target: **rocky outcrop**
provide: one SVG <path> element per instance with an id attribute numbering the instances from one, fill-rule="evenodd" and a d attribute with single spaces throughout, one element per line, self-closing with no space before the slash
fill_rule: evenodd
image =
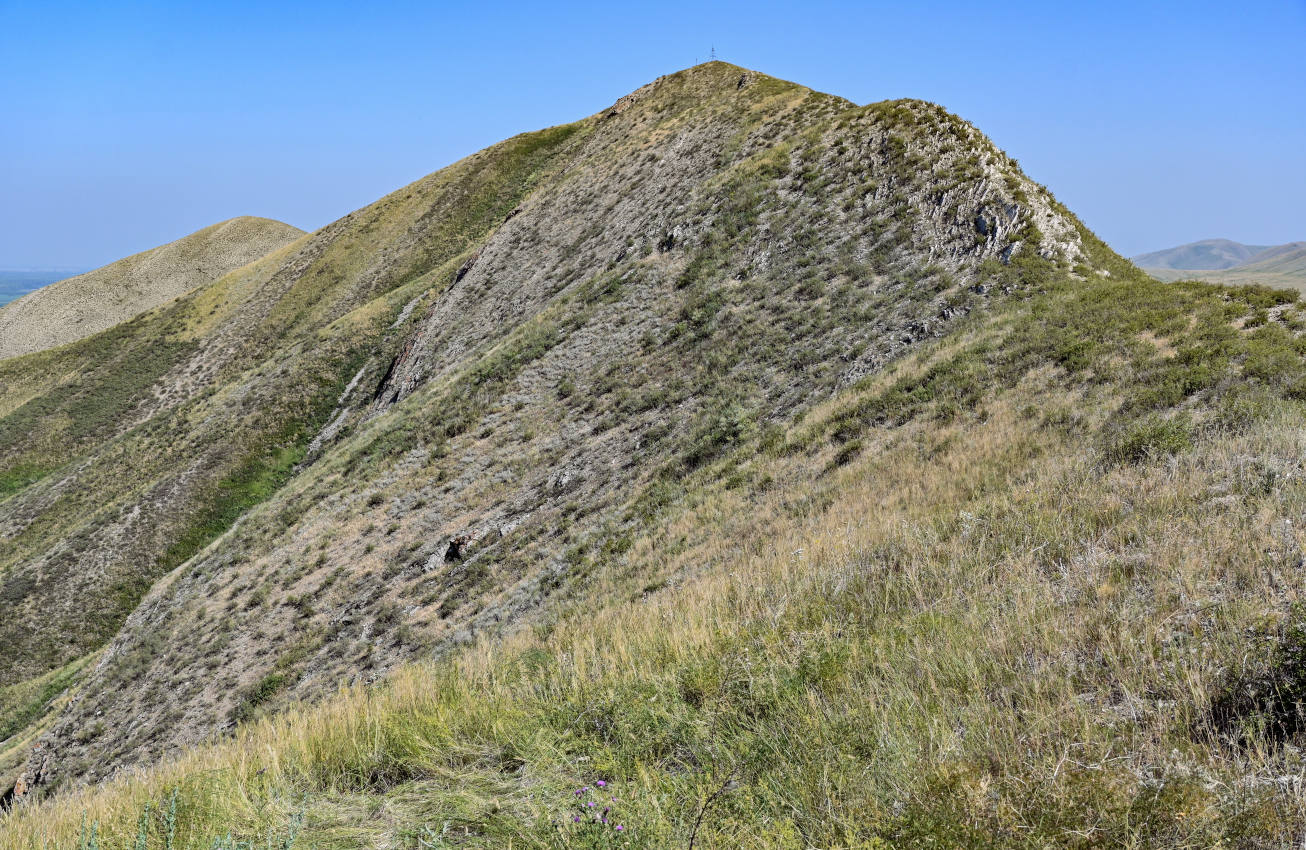
<path id="1" fill-rule="evenodd" d="M 356 360 L 342 356 L 306 459 L 282 488 L 228 532 L 155 583 L 81 686 L 86 697 L 66 710 L 43 740 L 48 780 L 97 778 L 222 731 L 248 691 L 274 672 L 285 685 L 278 698 L 314 698 L 347 681 L 370 681 L 411 657 L 438 655 L 486 630 L 515 629 L 541 615 L 567 586 L 620 562 L 622 537 L 660 488 L 746 434 L 808 407 L 949 329 L 953 322 L 1004 294 L 991 279 L 994 267 L 1025 257 L 1062 265 L 1085 262 L 1078 225 L 975 129 L 930 103 L 899 101 L 862 107 L 732 66 L 714 63 L 656 81 L 570 129 L 547 163 L 525 170 L 519 195 L 485 207 L 484 226 L 473 240 L 454 225 L 489 172 L 494 149 L 461 163 L 462 176 L 436 175 L 314 235 L 266 279 L 243 312 L 196 347 L 213 361 L 242 350 L 239 332 L 266 338 L 284 287 L 349 274 L 355 314 L 299 296 L 294 308 L 344 335 L 362 313 L 379 330 Z M 294 350 L 270 346 L 270 356 L 216 396 L 262 412 Z M 92 715 L 113 732 L 87 741 L 77 735 Z M 441 186 L 440 200 L 415 209 L 424 185 Z M 366 251 L 364 234 L 387 233 Z M 310 351 L 318 337 L 295 340 Z"/>

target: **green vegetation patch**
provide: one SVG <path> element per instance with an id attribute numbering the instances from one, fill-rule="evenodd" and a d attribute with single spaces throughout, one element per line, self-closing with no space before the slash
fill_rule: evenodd
<path id="1" fill-rule="evenodd" d="M 33 680 L 0 688 L 0 744 L 27 728 L 45 714 L 55 699 L 66 691 L 85 664 L 85 659 L 80 659 Z"/>
<path id="2" fill-rule="evenodd" d="M 1224 740 L 1243 747 L 1278 746 L 1289 743 L 1299 745 L 1306 739 L 1306 608 L 1299 604 L 1292 607 L 1279 621 L 1263 626 L 1250 636 L 1245 666 L 1232 671 L 1223 689 L 1212 698 L 1207 718 L 1208 728 Z"/>

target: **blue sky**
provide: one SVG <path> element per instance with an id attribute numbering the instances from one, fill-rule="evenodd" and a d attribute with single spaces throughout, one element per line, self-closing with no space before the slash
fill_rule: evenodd
<path id="1" fill-rule="evenodd" d="M 239 214 L 264 215 L 311 230 L 503 137 L 591 114 L 654 77 L 706 60 L 711 45 L 721 58 L 863 103 L 902 96 L 934 100 L 979 126 L 1118 250 L 1128 254 L 1212 236 L 1269 244 L 1306 237 L 1306 0 L 1225 3 L 864 3 L 842 2 L 474 3 L 36 3 L 0 1 L 0 268 L 93 267 Z"/>

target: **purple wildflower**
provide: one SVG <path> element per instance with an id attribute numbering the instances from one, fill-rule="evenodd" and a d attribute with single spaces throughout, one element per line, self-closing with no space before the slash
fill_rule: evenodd
<path id="1" fill-rule="evenodd" d="M 606 782 L 602 780 L 598 780 L 600 781 L 597 781 L 596 785 L 601 788 L 606 787 Z"/>
<path id="2" fill-rule="evenodd" d="M 614 828 L 618 831 L 622 831 L 624 830 L 624 826 L 619 824 Z"/>

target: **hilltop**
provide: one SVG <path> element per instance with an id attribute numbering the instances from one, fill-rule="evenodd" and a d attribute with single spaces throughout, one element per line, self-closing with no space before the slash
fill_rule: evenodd
<path id="1" fill-rule="evenodd" d="M 1306 242 L 1296 242 L 1273 246 L 1245 245 L 1227 240 L 1205 240 L 1175 248 L 1134 257 L 1133 261 L 1154 277 L 1166 281 L 1195 279 L 1230 285 L 1258 284 L 1299 289 L 1306 288 Z"/>
<path id="2" fill-rule="evenodd" d="M 306 846 L 840 846 L 1273 846 L 1298 834 L 1301 791 L 1277 781 L 1294 767 L 1301 625 L 1291 588 L 1301 561 L 1299 448 L 1306 321 L 1293 292 L 1155 281 L 1115 254 L 975 127 L 934 104 L 903 99 L 864 106 L 716 61 L 659 79 L 582 120 L 515 137 L 457 162 L 266 256 L 89 338 L 0 363 L 0 774 L 16 811 L 0 822 L 7 847 L 69 846 L 90 823 L 102 847 L 162 843 L 174 806 L 177 847 L 298 838 Z M 581 815 L 602 786 L 624 834 Z"/>
<path id="3" fill-rule="evenodd" d="M 155 759 L 162 748 L 200 741 L 246 714 L 249 692 L 259 708 L 330 692 L 342 681 L 376 678 L 402 661 L 538 615 L 545 600 L 576 584 L 556 580 L 606 535 L 621 535 L 635 500 L 677 466 L 698 467 L 747 431 L 820 400 L 946 327 L 988 296 L 969 291 L 981 262 L 1009 257 L 1022 245 L 1074 263 L 1081 255 L 1079 231 L 972 128 L 927 103 L 897 102 L 868 108 L 720 63 L 657 81 L 583 121 L 517 137 L 459 162 L 177 301 L 69 347 L 0 363 L 0 473 L 10 480 L 0 564 L 7 568 L 0 636 L 11 649 L 0 684 L 53 675 L 109 644 L 81 687 L 98 696 L 66 708 L 29 772 L 42 783 Z M 265 514 L 236 517 L 263 501 Z M 405 638 L 376 642 L 376 629 Z"/>
<path id="4" fill-rule="evenodd" d="M 1224 269 L 1250 262 L 1261 253 L 1272 250 L 1271 246 L 1257 245 L 1248 245 L 1224 239 L 1210 239 L 1136 256 L 1130 259 L 1142 268 L 1159 268 L 1181 270 L 1215 270 Z"/>
<path id="5" fill-rule="evenodd" d="M 238 217 L 211 226 L 157 248 L 136 254 L 95 270 L 48 284 L 0 308 L 0 360 L 63 345 L 99 333 L 227 274 L 303 236 L 303 231 L 283 223 L 256 217 Z"/>

